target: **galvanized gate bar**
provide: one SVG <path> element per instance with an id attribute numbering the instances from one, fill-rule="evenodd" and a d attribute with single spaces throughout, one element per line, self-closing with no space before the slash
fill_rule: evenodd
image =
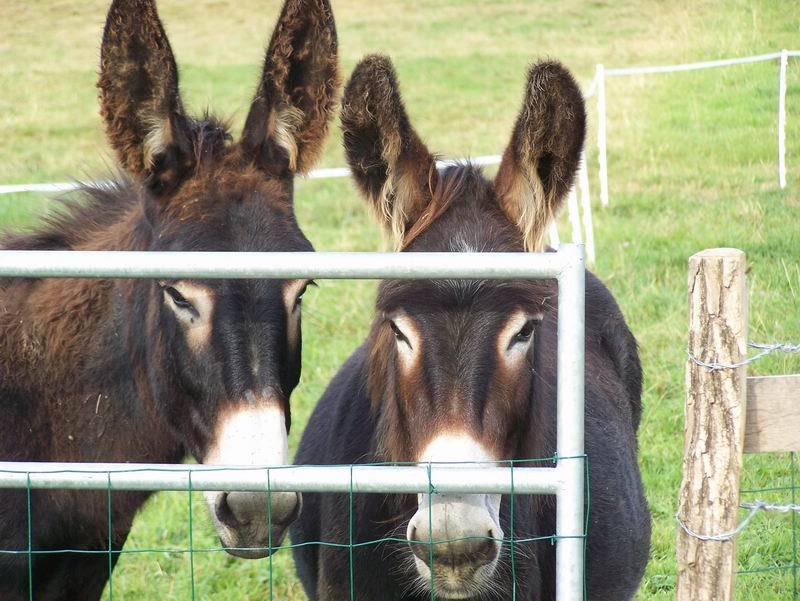
<path id="1" fill-rule="evenodd" d="M 586 474 L 584 455 L 584 367 L 585 277 L 582 245 L 563 244 L 556 253 L 264 253 L 80 251 L 0 251 L 0 277 L 184 278 L 207 279 L 232 278 L 427 279 L 532 279 L 557 278 L 559 286 L 558 305 L 557 458 L 555 468 L 513 468 L 513 491 L 521 493 L 556 494 L 556 601 L 579 601 L 584 596 L 584 485 Z M 427 492 L 431 481 L 440 493 L 511 493 L 511 471 L 508 467 L 422 466 L 325 466 L 275 467 L 268 470 L 186 465 L 162 465 L 30 463 L 0 462 L 0 488 L 80 488 L 132 490 L 189 490 L 189 472 L 192 490 L 266 490 L 280 490 L 348 492 L 352 478 L 354 492 L 412 493 Z"/>
<path id="2" fill-rule="evenodd" d="M 236 252 L 61 251 L 7 251 L 0 251 L 0 277 L 43 277 L 212 279 L 245 278 L 290 279 L 305 278 L 332 279 L 466 279 L 555 278 L 566 266 L 568 260 L 564 252 L 539 254 L 519 253 L 428 253 L 314 252 L 272 253 Z"/>
<path id="3" fill-rule="evenodd" d="M 557 494 L 568 475 L 560 468 L 514 467 L 512 488 L 510 468 L 433 465 L 405 466 L 371 465 L 341 466 L 279 466 L 275 467 L 182 465 L 131 464 L 20 463 L 0 461 L 0 488 L 25 488 L 29 480 L 31 488 L 58 488 L 104 490 L 187 491 L 191 490 L 332 492 L 385 493 L 419 494 L 429 492 L 431 484 L 439 493 L 458 494 L 481 493 L 510 494 L 512 490 L 521 494 Z"/>
<path id="4" fill-rule="evenodd" d="M 583 599 L 584 573 L 584 484 L 586 476 L 585 460 L 571 460 L 567 458 L 584 456 L 584 385 L 585 323 L 585 275 L 583 246 L 565 245 L 562 252 L 567 260 L 567 266 L 559 273 L 558 316 L 557 387 L 557 439 L 558 469 L 563 469 L 566 475 L 565 485 L 558 494 L 556 513 L 556 531 L 558 538 L 556 553 L 556 601 Z"/>

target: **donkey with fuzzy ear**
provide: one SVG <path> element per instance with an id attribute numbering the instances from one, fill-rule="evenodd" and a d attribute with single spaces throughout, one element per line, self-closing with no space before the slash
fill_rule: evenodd
<path id="1" fill-rule="evenodd" d="M 301 299 L 307 280 L 192 280 L 0 279 L 0 458 L 6 461 L 49 461 L 175 463 L 189 456 L 204 464 L 279 465 L 288 463 L 289 398 L 300 377 L 301 339 Z M 286 0 L 271 39 L 241 140 L 234 143 L 224 126 L 212 118 L 194 119 L 187 114 L 179 97 L 177 65 L 153 0 L 115 0 L 109 10 L 102 43 L 99 85 L 101 109 L 109 139 L 125 172 L 113 185 L 84 188 L 82 199 L 31 233 L 7 236 L 0 245 L 4 249 L 183 251 L 312 251 L 312 246 L 298 226 L 293 209 L 293 177 L 310 169 L 320 152 L 338 97 L 337 34 L 328 0 Z M 14 553 L 0 553 L 0 600 L 98 600 L 147 493 L 59 491 L 0 491 L 0 549 Z M 263 558 L 279 546 L 289 524 L 301 510 L 299 493 L 207 492 L 208 506 L 222 544 L 232 555 Z"/>
<path id="2" fill-rule="evenodd" d="M 429 462 L 490 464 L 554 456 L 556 441 L 557 286 L 551 281 L 411 281 L 382 281 L 378 291 L 375 317 L 368 337 L 343 366 L 322 397 L 305 430 L 296 459 L 297 464 L 344 464 L 370 462 Z M 542 234 L 572 185 L 585 135 L 585 112 L 581 92 L 569 72 L 557 62 L 541 62 L 530 69 L 523 106 L 494 182 L 486 179 L 479 169 L 466 163 L 437 172 L 435 160 L 412 128 L 402 103 L 393 68 L 387 58 L 371 55 L 357 66 L 346 88 L 341 116 L 346 154 L 358 187 L 402 251 L 520 252 L 541 249 Z M 312 600 L 401 599 L 511 599 L 514 583 L 518 599 L 551 600 L 555 592 L 555 499 L 544 496 L 518 496 L 513 504 L 501 495 L 356 495 L 351 506 L 348 495 L 306 494 L 304 512 L 292 527 L 293 553 L 306 592 Z M 613 297 L 596 277 L 586 274 L 586 436 L 590 497 L 586 586 L 590 600 L 631 600 L 639 584 L 648 557 L 650 522 L 637 463 L 636 433 L 641 413 L 641 371 L 636 344 Z M 348 547 L 351 542 L 355 590 L 351 590 Z M 342 545 L 313 545 L 314 540 Z"/>

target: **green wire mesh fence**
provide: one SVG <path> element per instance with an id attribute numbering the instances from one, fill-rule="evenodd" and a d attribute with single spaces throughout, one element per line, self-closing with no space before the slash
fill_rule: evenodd
<path id="1" fill-rule="evenodd" d="M 584 357 L 585 275 L 582 246 L 564 244 L 554 253 L 408 253 L 266 253 L 162 252 L 156 262 L 150 252 L 110 251 L 1 251 L 0 269 L 2 277 L 185 278 L 372 279 L 556 279 L 558 283 L 557 322 L 556 448 L 560 455 L 545 460 L 556 464 L 550 468 L 521 467 L 511 464 L 511 489 L 479 492 L 506 493 L 518 504 L 517 492 L 557 494 L 556 521 L 560 535 L 544 534 L 535 538 L 556 544 L 556 594 L 559 600 L 573 601 L 585 595 L 584 567 L 586 528 L 584 463 L 569 463 L 584 459 Z M 24 489 L 27 521 L 27 548 L 0 550 L 0 560 L 4 552 L 28 557 L 28 583 L 35 582 L 34 559 L 55 553 L 106 554 L 109 571 L 124 554 L 171 551 L 157 548 L 135 549 L 116 548 L 112 535 L 114 495 L 116 474 L 106 473 L 106 482 L 92 482 L 92 488 L 105 488 L 109 536 L 104 549 L 35 549 L 32 531 L 38 519 L 31 507 L 41 480 L 36 468 L 30 468 L 11 486 L 4 482 L 2 487 Z M 353 515 L 354 479 L 362 466 L 344 466 L 350 477 L 350 539 L 345 542 L 319 541 L 317 545 L 335 545 L 347 550 L 352 562 L 353 551 L 382 541 L 357 541 L 352 538 Z M 197 593 L 195 570 L 196 553 L 223 549 L 210 547 L 195 549 L 193 529 L 194 509 L 189 509 L 189 546 L 175 551 L 188 553 L 192 599 Z M 190 507 L 193 490 L 241 490 L 230 487 L 203 488 L 200 484 L 201 474 L 192 471 L 183 490 L 188 493 Z M 512 527 L 512 535 L 501 543 L 518 564 L 518 548 L 523 542 Z M 269 599 L 274 598 L 274 558 L 269 558 Z M 256 490 L 272 494 L 270 473 L 281 468 L 269 468 L 265 486 Z M 112 573 L 107 588 L 110 600 L 116 594 Z M 437 492 L 429 473 L 427 491 L 429 498 Z M 191 473 L 189 466 L 171 466 L 172 473 L 181 468 Z M 6 464 L 0 467 L 0 480 L 9 468 Z M 420 541 L 432 547 L 440 541 Z M 536 478 L 522 478 L 536 470 Z M 29 583 L 29 599 L 36 592 Z M 134 487 L 134 490 L 158 490 L 154 488 Z M 425 486 L 413 492 L 426 493 Z M 351 582 L 359 575 L 352 573 Z"/>
<path id="2" fill-rule="evenodd" d="M 26 548 L 0 550 L 0 556 L 24 556 L 28 564 L 27 598 L 31 601 L 36 599 L 34 587 L 37 558 L 61 555 L 106 556 L 109 575 L 104 597 L 110 601 L 126 597 L 115 591 L 115 566 L 122 556 L 140 557 L 148 555 L 177 554 L 188 557 L 188 593 L 184 598 L 194 600 L 200 598 L 195 560 L 195 554 L 222 554 L 229 550 L 221 546 L 195 546 L 196 509 L 192 500 L 198 492 L 193 485 L 193 470 L 184 469 L 189 481 L 186 490 L 175 494 L 186 495 L 186 523 L 188 544 L 184 546 L 121 546 L 114 543 L 113 519 L 114 495 L 125 491 L 112 482 L 112 474 L 144 472 L 136 469 L 108 471 L 103 474 L 106 484 L 104 491 L 96 482 L 99 472 L 82 471 L 80 463 L 70 469 L 59 471 L 25 471 L 24 497 L 26 506 L 17 508 L 24 513 Z M 42 481 L 31 481 L 38 475 L 65 474 L 77 475 L 84 474 L 95 478 L 94 491 L 72 491 L 76 494 L 97 494 L 98 490 L 105 493 L 107 535 L 105 548 L 36 548 L 34 541 L 34 528 L 37 518 L 33 509 L 35 495 L 49 492 L 58 486 L 47 485 L 47 491 L 41 491 Z M 432 559 L 435 546 L 466 540 L 493 540 L 488 537 L 465 537 L 409 541 L 406 537 L 390 533 L 383 537 L 366 541 L 354 539 L 354 527 L 357 516 L 353 501 L 359 493 L 354 485 L 353 470 L 358 467 L 404 467 L 421 465 L 417 463 L 374 463 L 336 466 L 346 469 L 349 476 L 348 505 L 348 513 L 341 519 L 347 523 L 347 542 L 318 540 L 274 545 L 272 539 L 271 473 L 288 467 L 259 468 L 266 474 L 267 523 L 269 535 L 268 548 L 241 548 L 232 550 L 274 550 L 263 562 L 267 564 L 264 589 L 247 592 L 269 600 L 286 598 L 275 590 L 276 557 L 295 547 L 314 545 L 339 549 L 348 553 L 349 600 L 354 600 L 358 575 L 354 567 L 354 551 L 365 549 L 380 550 L 383 545 L 407 546 L 411 543 L 427 545 Z M 540 466 L 554 465 L 563 460 L 582 460 L 585 467 L 586 508 L 584 529 L 581 535 L 585 554 L 590 502 L 588 480 L 588 460 L 586 456 L 554 457 L 514 460 L 492 463 L 490 467 L 507 467 L 510 477 L 510 494 L 506 495 L 508 501 L 507 532 L 499 542 L 511 573 L 511 590 L 501 592 L 517 600 L 517 569 L 519 562 L 531 559 L 527 551 L 519 551 L 527 545 L 547 540 L 553 545 L 562 538 L 577 538 L 553 533 L 519 536 L 515 520 L 517 505 L 531 498 L 531 494 L 517 492 L 514 476 L 522 469 Z M 431 505 L 435 496 L 441 494 L 433 482 L 432 468 L 440 464 L 434 463 L 421 464 L 427 469 L 428 519 L 432 519 Z M 436 599 L 434 573 L 431 569 L 429 599 Z M 174 474 L 182 466 L 164 466 L 164 473 Z M 219 467 L 202 470 L 226 472 L 232 469 Z M 0 475 L 19 472 L 0 468 Z M 175 520 L 183 519 L 183 515 L 170 515 Z M 459 464 L 447 463 L 447 467 L 459 467 Z M 476 467 L 476 462 L 470 462 L 469 467 Z M 429 533 L 434 531 L 429 523 Z M 586 592 L 584 579 L 584 600 Z"/>
<path id="3" fill-rule="evenodd" d="M 800 483 L 796 452 L 747 456 L 740 493 L 743 506 L 749 508 L 759 504 L 763 506 L 762 510 L 755 510 L 762 514 L 751 521 L 738 538 L 738 565 L 736 585 L 737 595 L 746 599 L 764 598 L 768 591 L 783 599 L 800 599 L 798 544 L 798 487 Z"/>

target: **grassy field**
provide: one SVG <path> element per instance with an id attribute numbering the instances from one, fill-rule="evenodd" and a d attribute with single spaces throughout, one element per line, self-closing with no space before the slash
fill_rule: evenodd
<path id="1" fill-rule="evenodd" d="M 789 66 L 788 141 L 789 187 L 778 190 L 776 169 L 777 67 L 767 63 L 700 72 L 616 79 L 608 81 L 610 208 L 595 213 L 598 260 L 596 271 L 614 292 L 640 344 L 646 377 L 640 460 L 654 520 L 652 556 L 638 599 L 665 600 L 675 596 L 674 515 L 680 475 L 686 323 L 686 260 L 691 254 L 707 247 L 732 246 L 746 250 L 750 264 L 751 340 L 800 342 L 800 77 L 800 62 Z M 587 83 L 598 61 L 610 66 L 685 62 L 800 48 L 800 19 L 787 2 L 697 1 L 488 2 L 387 0 L 379 3 L 333 0 L 345 73 L 367 52 L 387 52 L 396 62 L 411 117 L 430 147 L 448 156 L 491 154 L 504 148 L 521 96 L 525 65 L 538 57 L 557 57 Z M 62 181 L 70 177 L 103 176 L 112 160 L 103 139 L 94 86 L 106 2 L 54 0 L 24 3 L 5 0 L 0 37 L 0 183 Z M 241 126 L 254 85 L 263 48 L 278 10 L 278 1 L 161 2 L 161 11 L 181 67 L 184 99 L 196 111 L 211 106 Z M 371 314 L 374 283 L 325 282 L 304 301 L 304 377 L 292 400 L 295 418 L 291 441 L 295 445 L 308 415 L 335 370 L 364 336 Z M 296 195 L 298 218 L 318 250 L 377 250 L 382 240 L 348 180 L 301 181 Z M 270 561 L 242 561 L 217 552 L 194 554 L 197 599 L 268 599 L 304 599 L 287 550 L 276 554 L 270 580 Z M 142 552 L 123 556 L 113 580 L 114 599 L 191 599 L 192 586 L 188 554 Z M 139 517 L 127 550 L 178 549 L 188 546 L 187 495 L 164 492 L 155 496 Z M 794 551 L 791 516 L 758 516 L 737 543 L 740 568 L 753 570 L 791 564 Z M 791 571 L 772 570 L 739 576 L 736 598 L 753 600 L 787 598 L 792 590 Z M 791 460 L 783 455 L 747 458 L 746 489 L 787 485 L 793 477 Z M 27 225 L 52 204 L 46 197 L 23 194 L 0 196 L 0 224 L 12 227 Z M 199 496 L 195 501 L 193 539 L 197 548 L 213 548 L 218 544 Z M 800 359 L 782 356 L 762 360 L 751 369 L 754 374 L 800 372 Z M 322 166 L 343 166 L 338 131 L 327 145 Z M 749 495 L 785 503 L 792 498 L 786 492 Z M 593 197 L 597 199 L 595 156 L 590 152 Z M 561 222 L 563 238 L 570 229 Z"/>

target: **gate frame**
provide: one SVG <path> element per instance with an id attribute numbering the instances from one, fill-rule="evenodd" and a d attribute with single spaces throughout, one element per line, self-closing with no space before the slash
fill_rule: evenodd
<path id="1" fill-rule="evenodd" d="M 277 253 L 94 251 L 0 251 L 0 277 L 164 278 L 365 279 L 558 279 L 557 418 L 557 444 L 555 468 L 438 466 L 424 464 L 417 466 L 235 466 L 222 468 L 202 465 L 53 463 L 45 462 L 0 462 L 0 488 L 47 488 L 200 491 L 204 490 L 426 493 L 432 485 L 439 493 L 556 494 L 556 601 L 578 601 L 584 598 L 584 495 L 585 470 L 584 429 L 585 270 L 583 245 L 564 244 L 554 253 L 349 253 L 341 252 Z"/>

